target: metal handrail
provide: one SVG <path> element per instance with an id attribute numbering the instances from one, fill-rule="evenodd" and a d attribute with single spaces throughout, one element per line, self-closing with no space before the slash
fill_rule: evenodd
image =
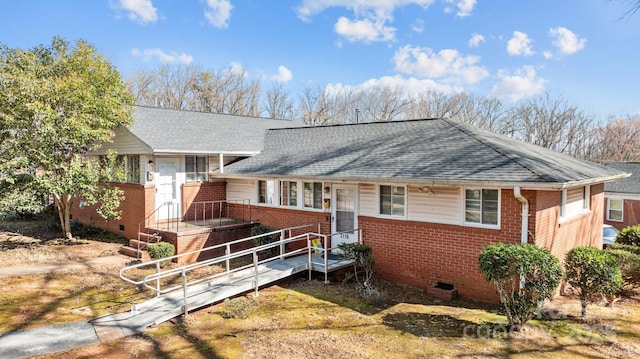
<path id="1" fill-rule="evenodd" d="M 163 203 L 155 209 L 142 221 L 138 224 L 137 247 L 137 253 L 141 252 L 141 235 L 143 228 L 147 229 L 146 234 L 150 234 L 150 226 L 152 219 L 155 224 L 155 218 L 160 211 L 166 209 L 169 217 L 166 222 L 167 225 L 156 229 L 154 234 L 167 230 L 172 230 L 174 223 L 176 233 L 179 233 L 180 227 L 180 222 L 184 220 L 186 216 L 190 216 L 189 211 L 194 207 L 194 220 L 201 220 L 203 224 L 207 219 L 213 219 L 213 214 L 218 206 L 218 211 L 219 226 L 222 226 L 222 216 L 225 212 L 229 217 L 231 213 L 231 208 L 241 208 L 241 215 L 240 219 L 236 218 L 238 214 L 237 212 L 233 220 L 247 221 L 246 214 L 246 208 L 248 208 L 248 221 L 252 222 L 252 213 L 249 199 L 243 200 L 235 200 L 231 201 L 227 200 L 190 202 L 184 206 L 188 208 L 184 214 L 180 214 L 179 218 L 171 218 L 171 213 L 176 203 L 169 201 Z M 207 207 L 211 207 L 211 214 L 212 218 L 207 218 Z M 200 217 L 198 208 L 202 208 Z M 229 205 L 234 203 L 234 207 Z"/>
<path id="2" fill-rule="evenodd" d="M 325 283 L 328 283 L 328 255 L 336 247 L 328 248 L 328 239 L 336 235 L 357 232 L 358 242 L 362 243 L 362 230 L 358 229 L 326 235 L 320 233 L 310 232 L 285 238 L 287 232 L 316 225 L 311 224 L 283 229 L 226 243 L 189 252 L 162 259 L 141 263 L 120 269 L 120 279 L 135 285 L 141 285 L 156 292 L 156 296 L 175 291 L 182 288 L 184 292 L 185 315 L 188 311 L 186 290 L 189 285 L 193 285 L 219 277 L 227 275 L 249 268 L 254 267 L 256 271 L 255 286 L 256 296 L 258 292 L 258 266 L 271 261 L 282 259 L 304 253 L 308 253 L 309 273 L 310 277 L 313 263 L 313 255 L 315 251 L 323 252 Z M 189 264 L 183 266 L 162 271 L 161 262 L 176 259 L 183 256 L 196 254 L 208 250 L 218 249 L 225 247 L 225 255 L 220 256 L 203 261 Z M 231 246 L 240 243 L 265 236 L 279 234 L 281 240 L 259 246 L 246 249 L 231 253 Z M 188 273 L 196 269 L 224 262 L 226 265 L 226 271 L 189 281 Z M 150 274 L 139 280 L 135 280 L 124 275 L 126 272 L 137 268 L 153 266 L 155 265 L 156 269 L 155 273 Z M 162 278 L 174 277 L 181 274 L 183 283 L 162 289 L 160 283 Z M 252 254 L 252 263 L 231 269 L 229 264 L 232 259 L 238 258 Z M 260 261 L 257 253 L 261 251 L 280 247 L 280 254 Z M 287 252 L 284 251 L 285 244 L 306 241 L 306 245 L 301 248 Z M 312 238 L 322 238 L 323 248 L 313 247 Z M 318 232 L 321 227 L 318 223 Z"/>

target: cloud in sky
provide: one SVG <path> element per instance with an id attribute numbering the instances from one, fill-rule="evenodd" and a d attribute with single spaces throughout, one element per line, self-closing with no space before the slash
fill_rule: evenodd
<path id="1" fill-rule="evenodd" d="M 369 43 L 379 41 L 390 41 L 394 39 L 396 29 L 385 25 L 385 20 L 381 19 L 376 19 L 373 22 L 371 19 L 367 19 L 352 21 L 344 17 L 340 17 L 335 25 L 335 32 L 351 42 L 355 42 L 360 41 L 365 43 Z"/>
<path id="2" fill-rule="evenodd" d="M 151 0 L 119 0 L 115 3 L 111 3 L 113 8 L 126 10 L 127 15 L 130 20 L 139 22 L 143 24 L 155 22 L 158 20 L 157 10 L 152 4 Z"/>
<path id="3" fill-rule="evenodd" d="M 584 48 L 587 40 L 583 38 L 580 38 L 574 33 L 570 30 L 564 27 L 558 27 L 556 28 L 551 28 L 548 33 L 550 37 L 554 38 L 553 44 L 557 47 L 560 53 L 567 55 L 571 55 Z"/>
<path id="4" fill-rule="evenodd" d="M 449 93 L 455 91 L 459 91 L 462 89 L 442 84 L 430 79 L 418 79 L 414 77 L 405 78 L 399 75 L 393 76 L 385 76 L 378 78 L 368 80 L 360 84 L 354 85 L 349 85 L 341 83 L 336 83 L 328 84 L 324 89 L 329 93 L 339 93 L 343 91 L 349 92 L 352 90 L 367 90 L 379 88 L 387 88 L 400 91 L 406 96 L 412 96 L 430 91 L 436 91 L 445 93 Z"/>
<path id="5" fill-rule="evenodd" d="M 231 16 L 231 11 L 233 8 L 229 0 L 206 0 L 205 17 L 210 24 L 215 27 L 220 28 L 227 28 L 229 24 L 228 22 Z"/>
<path id="6" fill-rule="evenodd" d="M 485 42 L 485 37 L 482 35 L 477 33 L 473 33 L 468 43 L 468 46 L 473 48 L 474 47 L 478 47 L 481 43 Z"/>
<path id="7" fill-rule="evenodd" d="M 525 66 L 511 73 L 505 70 L 499 71 L 498 76 L 501 80 L 498 84 L 494 85 L 492 90 L 491 95 L 500 99 L 504 99 L 509 101 L 516 102 L 523 98 L 537 95 L 545 91 L 545 85 L 547 81 L 542 78 L 537 77 L 536 71 L 533 66 Z"/>
<path id="8" fill-rule="evenodd" d="M 353 11 L 353 19 L 342 16 L 338 18 L 334 27 L 335 32 L 350 42 L 361 41 L 367 43 L 378 41 L 394 41 L 396 37 L 396 28 L 389 25 L 393 20 L 393 13 L 398 8 L 410 5 L 416 5 L 426 9 L 437 0 L 318 0 L 303 0 L 300 6 L 296 8 L 297 16 L 304 21 L 310 21 L 313 16 L 330 8 L 339 7 Z M 475 7 L 477 0 L 445 0 L 449 3 L 456 4 L 456 14 L 460 17 L 469 16 Z M 413 25 L 411 30 L 421 33 L 424 29 L 424 23 L 420 20 Z"/>
<path id="9" fill-rule="evenodd" d="M 278 68 L 278 74 L 271 77 L 272 80 L 276 82 L 285 83 L 290 81 L 293 77 L 292 73 L 288 68 L 281 64 Z"/>
<path id="10" fill-rule="evenodd" d="M 532 49 L 532 41 L 527 34 L 519 31 L 514 31 L 513 36 L 507 43 L 507 51 L 509 55 L 514 56 L 519 55 L 526 56 L 530 56 L 535 53 Z"/>
<path id="11" fill-rule="evenodd" d="M 142 57 L 145 61 L 149 61 L 155 58 L 162 63 L 173 64 L 184 64 L 188 65 L 193 61 L 193 57 L 184 53 L 180 54 L 175 53 L 167 54 L 162 50 L 157 48 L 153 49 L 147 49 L 141 50 L 134 48 L 131 52 L 134 56 L 138 57 Z"/>
<path id="12" fill-rule="evenodd" d="M 479 56 L 462 56 L 456 49 L 446 49 L 436 52 L 429 48 L 414 47 L 407 45 L 397 50 L 393 57 L 395 67 L 399 72 L 416 76 L 433 79 L 439 79 L 447 83 L 459 83 L 474 84 L 485 78 L 489 75 L 488 71 L 483 67 L 477 65 L 480 60 Z"/>

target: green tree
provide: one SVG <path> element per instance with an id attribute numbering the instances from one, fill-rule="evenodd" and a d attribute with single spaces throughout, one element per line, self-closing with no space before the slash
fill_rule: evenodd
<path id="1" fill-rule="evenodd" d="M 576 247 L 569 251 L 566 256 L 565 260 L 566 280 L 577 293 L 581 301 L 581 314 L 583 318 L 587 316 L 587 305 L 594 295 L 599 294 L 606 295 L 614 293 L 620 289 L 623 283 L 621 271 L 615 257 L 606 251 L 593 247 Z"/>
<path id="2" fill-rule="evenodd" d="M 73 197 L 83 197 L 90 203 L 101 202 L 99 213 L 107 219 L 117 218 L 120 214 L 117 210 L 122 194 L 120 190 L 100 181 L 115 179 L 110 171 L 105 171 L 104 164 L 84 160 L 82 155 L 112 138 L 114 128 L 131 123 L 133 98 L 116 69 L 96 51 L 93 46 L 81 40 L 73 44 L 59 37 L 54 37 L 49 46 L 40 45 L 30 50 L 16 49 L 0 44 L 0 176 L 10 179 L 30 168 L 39 170 L 33 185 L 52 196 L 60 217 L 60 224 L 65 236 L 71 238 L 70 213 Z"/>
<path id="3" fill-rule="evenodd" d="M 497 243 L 484 248 L 479 257 L 479 268 L 489 282 L 495 284 L 506 314 L 509 325 L 514 330 L 519 330 L 526 322 L 532 318 L 544 301 L 552 298 L 562 278 L 562 268 L 557 258 L 552 255 L 549 251 L 530 244 L 525 245 Z"/>

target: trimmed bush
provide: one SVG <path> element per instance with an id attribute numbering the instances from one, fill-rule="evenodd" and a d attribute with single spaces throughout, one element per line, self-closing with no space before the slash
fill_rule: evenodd
<path id="1" fill-rule="evenodd" d="M 607 250 L 610 251 L 617 250 L 621 250 L 640 255 L 640 246 L 629 245 L 625 244 L 613 243 L 607 247 Z"/>
<path id="2" fill-rule="evenodd" d="M 233 318 L 246 319 L 250 314 L 253 309 L 258 306 L 258 301 L 244 297 L 236 297 L 238 298 L 228 299 L 230 298 L 225 299 L 223 303 L 223 307 L 220 314 L 224 319 L 231 319 Z"/>
<path id="3" fill-rule="evenodd" d="M 497 243 L 484 248 L 479 257 L 479 268 L 489 283 L 494 283 L 505 311 L 510 328 L 515 331 L 520 330 L 523 325 L 534 316 L 544 301 L 553 297 L 562 278 L 562 268 L 558 259 L 547 250 L 530 244 L 526 245 Z"/>
<path id="4" fill-rule="evenodd" d="M 171 257 L 175 255 L 175 249 L 173 245 L 167 242 L 160 242 L 158 243 L 150 244 L 148 247 L 148 251 L 151 258 L 155 260 L 159 260 L 165 258 Z M 170 262 L 170 260 L 166 260 L 160 264 L 166 264 Z"/>
<path id="5" fill-rule="evenodd" d="M 567 281 L 576 292 L 581 301 L 582 311 L 581 313 L 583 318 L 587 316 L 587 304 L 596 294 L 605 295 L 613 294 L 618 291 L 623 284 L 621 272 L 620 268 L 614 256 L 607 251 L 592 247 L 576 247 L 568 252 L 565 259 L 565 268 Z"/>
<path id="6" fill-rule="evenodd" d="M 640 225 L 636 225 L 634 226 L 630 226 L 623 228 L 617 236 L 615 243 L 618 244 L 623 244 L 635 246 L 640 246 Z"/>
<path id="7" fill-rule="evenodd" d="M 614 257 L 620 268 L 623 282 L 623 285 L 633 288 L 640 286 L 640 254 L 635 252 L 622 249 L 609 249 L 606 251 Z M 640 247 L 623 245 L 619 245 L 617 246 L 630 247 L 640 251 Z"/>

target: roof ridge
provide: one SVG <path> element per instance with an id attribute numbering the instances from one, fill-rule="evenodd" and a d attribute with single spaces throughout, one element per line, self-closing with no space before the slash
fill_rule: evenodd
<path id="1" fill-rule="evenodd" d="M 482 144 L 491 149 L 500 155 L 507 158 L 521 167 L 528 171 L 542 180 L 546 182 L 547 180 L 546 176 L 541 175 L 518 160 L 521 156 L 517 155 L 518 159 L 505 153 L 497 146 L 493 145 L 468 129 L 471 125 L 464 124 L 464 123 L 447 118 L 448 119 L 443 119 L 460 131 L 466 134 L 471 137 L 475 140 Z M 493 135 L 498 135 L 498 134 L 488 131 L 487 132 Z M 482 130 L 482 129 L 475 127 L 472 129 L 478 130 Z"/>

